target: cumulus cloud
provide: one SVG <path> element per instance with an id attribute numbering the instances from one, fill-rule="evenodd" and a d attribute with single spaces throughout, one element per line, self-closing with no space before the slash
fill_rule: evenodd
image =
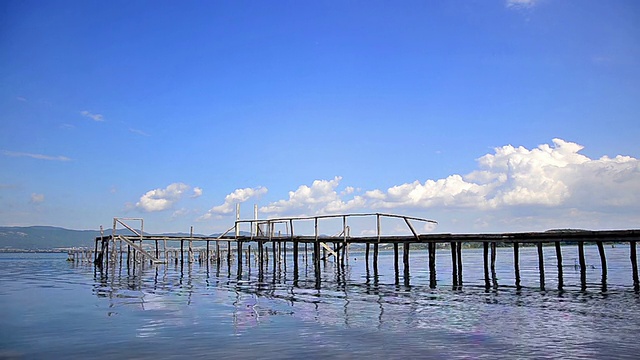
<path id="1" fill-rule="evenodd" d="M 437 219 L 438 215 L 444 215 L 455 231 L 475 229 L 503 231 L 517 229 L 525 231 L 571 226 L 583 228 L 622 226 L 638 222 L 640 210 L 640 160 L 629 156 L 602 157 L 593 159 L 581 153 L 583 146 L 576 143 L 554 138 L 551 144 L 543 144 L 530 149 L 520 146 L 504 145 L 477 159 L 477 168 L 467 174 L 454 174 L 438 179 L 418 180 L 381 189 L 364 189 L 342 185 L 342 177 L 337 176 L 332 179 L 319 179 L 288 192 L 288 196 L 261 207 L 260 212 L 270 217 L 315 215 L 366 212 L 391 212 L 422 217 L 426 214 Z M 238 189 L 226 196 L 223 203 L 210 209 L 200 220 L 232 214 L 235 210 L 235 205 L 268 192 L 265 187 Z M 433 225 L 427 224 L 423 231 L 433 231 Z"/>
<path id="2" fill-rule="evenodd" d="M 53 156 L 41 154 L 33 153 L 29 153 L 9 151 L 3 150 L 2 153 L 3 155 L 11 157 L 28 157 L 41 160 L 56 161 L 71 161 L 71 159 L 65 156 Z"/>
<path id="3" fill-rule="evenodd" d="M 640 207 L 640 160 L 628 156 L 604 157 L 592 159 L 580 153 L 584 146 L 560 139 L 553 139 L 552 144 L 544 144 L 532 149 L 508 145 L 497 148 L 477 160 L 478 168 L 465 175 L 455 174 L 439 179 L 429 179 L 396 185 L 385 190 L 375 189 L 362 192 L 350 186 L 338 191 L 342 178 L 338 176 L 331 180 L 316 180 L 310 185 L 301 185 L 297 190 L 289 192 L 288 198 L 272 202 L 260 209 L 262 213 L 273 215 L 310 215 L 364 211 L 393 210 L 404 213 L 449 209 L 459 211 L 471 210 L 480 212 L 493 211 L 512 211 L 525 208 L 530 212 L 534 209 L 580 209 L 584 211 L 600 211 L 604 208 Z M 226 202 L 218 209 L 232 212 L 233 208 Z"/>
<path id="4" fill-rule="evenodd" d="M 605 156 L 595 161 L 579 153 L 584 148 L 580 145 L 559 139 L 553 139 L 553 146 L 545 144 L 531 150 L 525 148 L 508 145 L 495 149 L 495 153 L 486 155 L 478 159 L 479 169 L 465 176 L 454 174 L 444 179 L 427 180 L 423 183 L 417 181 L 392 187 L 386 191 L 374 190 L 365 193 L 369 206 L 376 208 L 425 208 L 440 207 L 471 208 L 481 210 L 527 205 L 532 206 L 624 206 L 638 203 L 640 191 L 640 163 L 637 159 L 626 156 L 618 156 L 612 159 Z"/>
<path id="5" fill-rule="evenodd" d="M 32 204 L 38 204 L 44 202 L 45 198 L 45 195 L 43 194 L 32 193 L 31 195 L 30 202 Z"/>
<path id="6" fill-rule="evenodd" d="M 260 187 L 250 188 L 236 189 L 235 191 L 225 197 L 224 203 L 220 205 L 212 207 L 207 213 L 200 218 L 200 220 L 205 220 L 210 218 L 215 215 L 227 215 L 233 213 L 235 210 L 235 204 L 244 202 L 252 198 L 255 198 L 267 193 L 268 189 L 264 187 Z"/>
<path id="7" fill-rule="evenodd" d="M 136 204 L 136 207 L 145 211 L 150 212 L 162 211 L 164 210 L 171 209 L 175 203 L 182 199 L 182 197 L 192 188 L 188 185 L 183 183 L 173 183 L 162 189 L 155 189 L 149 191 L 142 196 Z"/>
<path id="8" fill-rule="evenodd" d="M 355 196 L 351 199 L 347 201 L 343 200 L 336 190 L 343 177 L 337 176 L 330 180 L 315 180 L 311 186 L 302 185 L 295 191 L 289 191 L 289 199 L 285 200 L 279 200 L 261 208 L 259 211 L 270 214 L 278 214 L 282 215 L 294 212 L 301 214 L 315 214 L 343 212 L 366 205 L 364 199 L 360 196 Z M 347 187 L 342 193 L 345 195 L 353 193 L 355 189 L 351 187 Z"/>
<path id="9" fill-rule="evenodd" d="M 89 118 L 97 122 L 101 122 L 105 120 L 104 119 L 103 115 L 99 114 L 95 114 L 90 112 L 86 110 L 82 111 L 81 110 L 80 114 L 85 117 Z"/>

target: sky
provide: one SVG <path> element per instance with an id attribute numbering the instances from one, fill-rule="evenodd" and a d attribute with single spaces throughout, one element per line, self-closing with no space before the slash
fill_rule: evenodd
<path id="1" fill-rule="evenodd" d="M 250 219 L 257 204 L 260 218 L 358 213 L 391 213 L 436 220 L 439 225 L 417 224 L 419 232 L 475 233 L 535 231 L 563 228 L 600 229 L 640 229 L 640 3 L 636 1 L 485 0 L 423 1 L 4 1 L 0 2 L 0 226 L 48 225 L 76 229 L 110 228 L 114 217 L 143 218 L 146 231 L 214 233 L 233 227 L 238 203 L 241 219 Z"/>

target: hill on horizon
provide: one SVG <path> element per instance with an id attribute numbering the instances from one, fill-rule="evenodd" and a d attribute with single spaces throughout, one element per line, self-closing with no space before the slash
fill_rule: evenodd
<path id="1" fill-rule="evenodd" d="M 74 230 L 52 226 L 28 226 L 24 227 L 14 226 L 10 227 L 0 226 L 0 250 L 8 251 L 15 250 L 50 250 L 58 248 L 81 247 L 93 248 L 94 244 L 94 239 L 100 236 L 100 230 Z M 160 235 L 175 236 L 181 236 L 188 237 L 190 233 L 165 233 Z M 118 233 L 122 234 L 129 232 L 125 229 L 118 229 Z M 111 234 L 111 229 L 106 229 L 104 233 L 107 235 Z M 205 236 L 201 234 L 194 234 L 194 236 Z M 211 236 L 217 236 L 220 234 L 212 234 Z"/>

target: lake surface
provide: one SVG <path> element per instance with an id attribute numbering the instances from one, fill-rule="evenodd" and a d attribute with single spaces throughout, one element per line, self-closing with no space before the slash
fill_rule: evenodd
<path id="1" fill-rule="evenodd" d="M 368 271 L 363 252 L 350 252 L 347 266 L 342 267 L 330 262 L 323 265 L 322 288 L 316 290 L 311 255 L 306 265 L 302 252 L 298 279 L 294 285 L 293 262 L 268 267 L 261 275 L 255 263 L 245 264 L 242 275 L 238 278 L 235 264 L 148 265 L 134 269 L 120 266 L 106 274 L 96 271 L 91 264 L 66 262 L 67 254 L 0 254 L 0 359 L 63 358 L 135 359 L 206 358 L 222 357 L 231 359 L 372 358 L 404 359 L 549 358 L 576 359 L 637 358 L 640 354 L 640 295 L 634 291 L 628 245 L 607 246 L 608 276 L 606 289 L 602 287 L 600 263 L 596 247 L 585 247 L 588 268 L 586 289 L 580 289 L 580 270 L 574 267 L 577 247 L 563 247 L 565 287 L 558 292 L 554 247 L 545 247 L 546 291 L 540 290 L 536 248 L 520 248 L 522 289 L 515 289 L 512 248 L 498 248 L 496 271 L 498 287 L 485 290 L 481 249 L 464 249 L 464 286 L 456 290 L 452 285 L 449 251 L 440 250 L 437 256 L 437 288 L 430 289 L 427 251 L 411 250 L 411 275 L 406 286 L 400 258 L 400 276 L 396 279 L 392 252 L 381 252 L 377 278 L 370 262 Z"/>

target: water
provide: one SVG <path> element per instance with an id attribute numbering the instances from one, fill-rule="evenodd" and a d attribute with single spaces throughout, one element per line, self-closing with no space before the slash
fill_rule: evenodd
<path id="1" fill-rule="evenodd" d="M 381 252 L 377 278 L 371 264 L 368 272 L 362 253 L 351 252 L 348 266 L 340 267 L 330 262 L 323 266 L 322 289 L 316 290 L 312 264 L 301 261 L 298 279 L 294 282 L 292 262 L 269 268 L 260 276 L 255 263 L 244 267 L 241 279 L 236 274 L 236 265 L 160 265 L 134 269 L 118 268 L 105 276 L 88 264 L 67 262 L 65 254 L 0 254 L 0 358 L 67 358 L 144 359 L 148 358 L 221 357 L 234 359 L 365 358 L 465 358 L 554 358 L 571 359 L 636 358 L 640 351 L 637 332 L 640 327 L 640 295 L 633 290 L 628 245 L 606 248 L 608 263 L 607 287 L 603 289 L 597 247 L 585 247 L 588 268 L 586 289 L 580 289 L 580 271 L 574 267 L 576 247 L 563 247 L 565 290 L 558 291 L 554 248 L 545 248 L 546 291 L 540 291 L 536 248 L 521 248 L 520 263 L 523 289 L 516 289 L 514 283 L 512 249 L 499 248 L 496 268 L 498 287 L 484 290 L 482 250 L 463 249 L 464 285 L 461 290 L 452 287 L 449 251 L 440 250 L 436 260 L 438 287 L 430 289 L 427 251 L 412 250 L 410 284 L 405 284 L 400 260 L 400 274 L 396 280 L 392 252 Z"/>

